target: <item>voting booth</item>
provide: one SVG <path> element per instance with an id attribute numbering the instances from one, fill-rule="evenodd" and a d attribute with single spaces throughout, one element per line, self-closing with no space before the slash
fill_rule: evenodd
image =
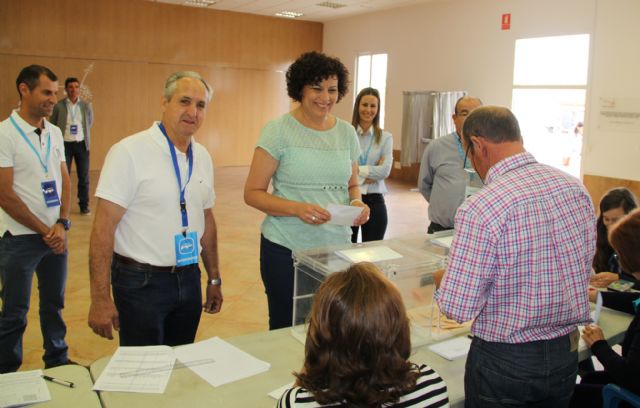
<path id="1" fill-rule="evenodd" d="M 468 326 L 459 325 L 454 322 L 449 322 L 441 315 L 433 298 L 435 287 L 433 275 L 435 271 L 445 268 L 447 254 L 451 236 L 451 232 L 443 235 L 411 237 L 336 246 L 329 246 L 293 252 L 295 268 L 293 306 L 293 322 L 292 335 L 304 343 L 306 335 L 307 321 L 315 295 L 320 285 L 328 275 L 347 269 L 353 262 L 368 261 L 374 263 L 382 272 L 400 291 L 411 322 L 411 334 L 412 346 L 416 347 L 446 338 L 467 330 Z"/>

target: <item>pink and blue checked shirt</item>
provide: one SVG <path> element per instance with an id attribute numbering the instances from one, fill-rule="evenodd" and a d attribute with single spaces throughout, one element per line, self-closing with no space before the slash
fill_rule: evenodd
<path id="1" fill-rule="evenodd" d="M 578 180 L 549 166 L 538 163 L 532 155 L 525 152 L 507 158 L 494 165 L 487 174 L 487 185 L 461 205 L 455 217 L 456 232 L 451 246 L 449 265 L 436 299 L 442 311 L 449 317 L 461 322 L 475 319 L 471 330 L 473 334 L 486 341 L 509 343 L 519 343 L 556 338 L 572 332 L 577 325 L 589 321 L 588 282 L 596 241 L 596 219 L 590 196 Z"/>

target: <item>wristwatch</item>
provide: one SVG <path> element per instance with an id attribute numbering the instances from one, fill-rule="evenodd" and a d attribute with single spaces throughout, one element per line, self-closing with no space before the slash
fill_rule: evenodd
<path id="1" fill-rule="evenodd" d="M 210 286 L 220 286 L 222 282 L 223 281 L 219 278 L 214 278 L 212 279 L 208 279 L 207 281 L 207 285 Z"/>
<path id="2" fill-rule="evenodd" d="M 57 224 L 61 224 L 64 228 L 65 231 L 68 231 L 71 227 L 71 221 L 68 219 L 63 218 L 59 218 L 56 222 Z"/>

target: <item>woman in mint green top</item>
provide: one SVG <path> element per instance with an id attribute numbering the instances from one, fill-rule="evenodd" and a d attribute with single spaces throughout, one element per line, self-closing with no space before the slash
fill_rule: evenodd
<path id="1" fill-rule="evenodd" d="M 330 113 L 332 108 L 348 91 L 348 71 L 339 60 L 317 52 L 304 53 L 287 70 L 287 94 L 299 104 L 294 110 L 270 122 L 263 128 L 255 150 L 244 193 L 245 203 L 268 214 L 262 225 L 261 254 L 261 274 L 268 300 L 270 330 L 292 325 L 293 268 L 292 251 L 335 244 L 347 244 L 350 240 L 350 230 L 348 226 L 328 224 L 331 216 L 326 207 L 330 203 L 357 206 L 363 209 L 354 224 L 361 225 L 368 220 L 369 208 L 362 202 L 357 177 L 358 171 L 359 143 L 354 128 L 347 122 L 337 118 Z M 272 182 L 273 192 L 267 191 Z"/>

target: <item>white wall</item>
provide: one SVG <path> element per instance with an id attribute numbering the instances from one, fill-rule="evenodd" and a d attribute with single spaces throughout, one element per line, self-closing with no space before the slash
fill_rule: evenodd
<path id="1" fill-rule="evenodd" d="M 482 99 L 486 104 L 511 105 L 514 48 L 516 39 L 547 36 L 587 33 L 592 35 L 592 69 L 590 82 L 591 96 L 601 92 L 616 93 L 629 88 L 627 84 L 640 69 L 639 52 L 640 25 L 633 25 L 633 20 L 639 21 L 640 2 L 636 0 L 450 0 L 433 2 L 329 22 L 325 24 L 323 50 L 342 59 L 353 73 L 356 55 L 365 52 L 385 52 L 389 54 L 386 128 L 394 134 L 394 148 L 399 149 L 402 115 L 402 90 L 466 90 Z M 622 174 L 613 170 L 617 164 L 596 162 L 591 154 L 586 154 L 585 173 L 609 176 L 616 174 L 622 178 L 635 178 L 627 171 Z M 353 97 L 349 95 L 334 109 L 337 116 L 350 119 Z M 502 31 L 500 26 L 502 13 L 511 13 L 511 31 Z M 639 94 L 640 81 L 635 80 L 635 95 Z M 610 155 L 620 147 L 610 146 Z M 589 124 L 587 120 L 585 133 L 589 133 Z M 594 132 L 590 135 L 597 139 L 600 135 Z M 633 155 L 640 157 L 636 148 Z M 636 178 L 640 172 L 634 171 Z"/>
<path id="2" fill-rule="evenodd" d="M 636 0 L 597 0 L 594 42 L 591 75 L 585 132 L 585 145 L 583 151 L 583 173 L 601 176 L 633 180 L 640 180 L 640 129 L 629 131 L 613 131 L 599 126 L 600 97 L 633 100 L 640 110 L 640 41 L 640 2 Z"/>

